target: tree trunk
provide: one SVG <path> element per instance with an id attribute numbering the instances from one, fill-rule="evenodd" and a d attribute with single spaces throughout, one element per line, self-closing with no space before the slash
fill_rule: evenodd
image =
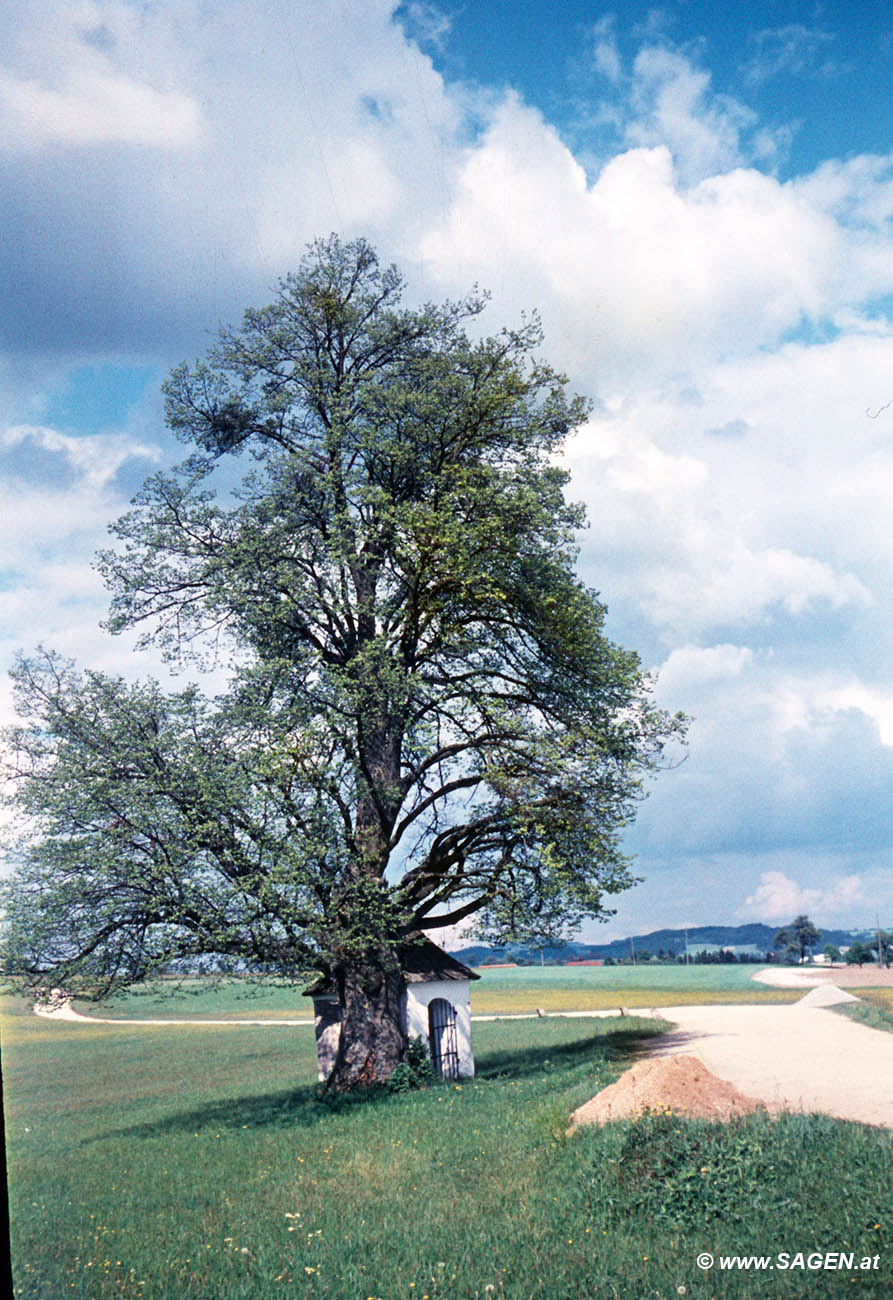
<path id="1" fill-rule="evenodd" d="M 393 950 L 385 949 L 370 952 L 343 965 L 336 973 L 341 1015 L 341 1030 L 337 1057 L 325 1086 L 338 1092 L 385 1083 L 395 1067 L 408 1058 L 403 1004 L 405 985 L 397 957 Z"/>

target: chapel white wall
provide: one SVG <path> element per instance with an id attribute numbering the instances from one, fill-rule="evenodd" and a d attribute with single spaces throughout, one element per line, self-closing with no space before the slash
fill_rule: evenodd
<path id="1" fill-rule="evenodd" d="M 458 1057 L 458 1072 L 461 1078 L 474 1078 L 474 1060 L 472 1046 L 469 985 L 468 980 L 442 980 L 407 984 L 406 1006 L 406 1030 L 409 1037 L 421 1037 L 428 1045 L 428 1006 L 434 999 L 443 998 L 455 1008 Z"/>

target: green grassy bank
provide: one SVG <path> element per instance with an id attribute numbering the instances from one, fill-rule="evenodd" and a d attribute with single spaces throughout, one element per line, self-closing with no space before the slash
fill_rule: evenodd
<path id="1" fill-rule="evenodd" d="M 850 990 L 858 997 L 860 1001 L 844 1003 L 834 1009 L 840 1013 L 867 1027 L 893 1033 L 893 989 L 872 987 L 867 989 L 856 989 Z"/>
<path id="2" fill-rule="evenodd" d="M 7 999 L 2 1037 L 16 1290 L 18 1300 L 182 1300 L 270 1300 L 274 1297 L 361 1300 L 674 1300 L 679 1296 L 830 1299 L 887 1294 L 890 1271 L 702 1272 L 694 1262 L 700 1251 L 738 1255 L 840 1250 L 883 1260 L 893 1212 L 889 1182 L 891 1137 L 879 1130 L 817 1118 L 753 1119 L 725 1127 L 656 1116 L 565 1136 L 569 1112 L 623 1070 L 652 1026 L 642 1022 L 542 1020 L 480 1024 L 475 1031 L 478 1080 L 329 1109 L 316 1099 L 312 1033 L 305 1028 L 87 1026 L 37 1020 L 24 1002 Z"/>

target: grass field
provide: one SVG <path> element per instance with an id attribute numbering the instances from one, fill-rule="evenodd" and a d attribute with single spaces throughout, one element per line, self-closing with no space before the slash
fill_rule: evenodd
<path id="1" fill-rule="evenodd" d="M 795 1001 L 804 990 L 776 989 L 753 982 L 754 966 L 663 966 L 630 967 L 529 967 L 485 969 L 471 987 L 472 1014 L 529 1013 L 540 1007 L 548 1011 L 610 1009 L 621 1005 L 630 1008 L 716 1002 L 781 1003 Z M 78 1001 L 76 1007 L 86 1014 L 116 1017 L 162 1018 L 167 1017 L 247 1019 L 312 1017 L 312 1003 L 300 993 L 307 983 L 289 984 L 279 980 L 187 979 L 179 981 L 161 981 L 122 993 L 100 1004 Z"/>
<path id="2" fill-rule="evenodd" d="M 36 1019 L 23 1000 L 9 999 L 3 1021 L 3 1058 L 17 1300 L 183 1300 L 304 1300 L 656 1300 L 737 1298 L 833 1300 L 889 1294 L 890 1271 L 776 1272 L 767 1287 L 758 1273 L 697 1270 L 698 1251 L 743 1255 L 830 1249 L 883 1258 L 893 1216 L 889 1178 L 890 1136 L 877 1130 L 813 1117 L 757 1118 L 725 1127 L 654 1116 L 565 1137 L 569 1112 L 622 1071 L 653 1024 L 554 1020 L 481 1023 L 475 1029 L 478 1080 L 329 1109 L 316 1098 L 312 1033 L 306 1028 L 84 1026 Z"/>
<path id="3" fill-rule="evenodd" d="M 752 978 L 756 966 L 672 966 L 645 965 L 641 966 L 589 967 L 554 966 L 483 969 L 480 980 L 472 984 L 472 1013 L 526 1012 L 541 1007 L 547 1011 L 646 1007 L 718 1002 L 791 1002 L 802 996 L 802 990 L 776 989 L 755 982 Z"/>
<path id="4" fill-rule="evenodd" d="M 300 996 L 307 980 L 295 984 L 280 980 L 187 978 L 180 980 L 158 980 L 118 993 L 100 1003 L 76 999 L 75 1008 L 87 1015 L 118 1018 L 155 1018 L 292 1019 L 305 1018 L 311 1023 L 313 1018 L 313 1000 Z"/>

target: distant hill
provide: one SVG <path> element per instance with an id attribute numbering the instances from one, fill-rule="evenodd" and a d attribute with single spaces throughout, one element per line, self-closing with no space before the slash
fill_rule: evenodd
<path id="1" fill-rule="evenodd" d="M 616 961 L 630 956 L 634 945 L 637 954 L 645 950 L 655 956 L 659 951 L 676 956 L 684 955 L 686 950 L 686 933 L 683 929 L 667 929 L 658 930 L 605 944 L 586 944 L 574 941 L 560 947 L 547 946 L 543 949 L 520 945 L 511 945 L 501 949 L 485 945 L 472 945 L 452 951 L 452 955 L 470 967 L 502 962 L 563 964 L 572 961 L 612 958 Z M 758 922 L 737 926 L 714 925 L 689 928 L 687 934 L 688 950 L 691 957 L 703 950 L 730 949 L 738 955 L 764 955 L 772 951 L 776 933 L 780 927 L 771 927 Z M 845 948 L 856 938 L 870 939 L 869 931 L 823 930 L 818 950 L 828 942 Z"/>

